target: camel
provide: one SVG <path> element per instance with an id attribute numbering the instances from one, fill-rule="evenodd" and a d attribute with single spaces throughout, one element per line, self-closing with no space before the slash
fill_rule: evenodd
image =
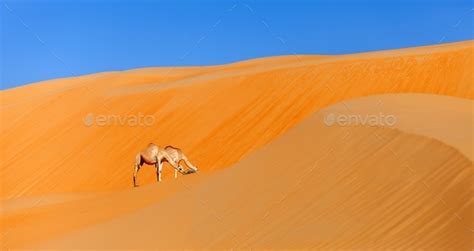
<path id="1" fill-rule="evenodd" d="M 197 172 L 198 171 L 197 167 L 192 164 L 183 153 L 180 149 L 172 146 L 166 146 L 164 149 L 152 143 L 150 143 L 147 148 L 140 152 L 136 156 L 135 165 L 133 179 L 134 187 L 136 187 L 136 178 L 139 171 L 143 164 L 154 165 L 156 169 L 157 181 L 161 183 L 162 177 L 161 177 L 163 162 L 167 162 L 175 169 L 175 173 L 174 177 L 177 178 L 177 173 L 179 172 L 184 175 Z M 190 169 L 185 171 L 183 167 L 179 163 L 183 160 Z"/>

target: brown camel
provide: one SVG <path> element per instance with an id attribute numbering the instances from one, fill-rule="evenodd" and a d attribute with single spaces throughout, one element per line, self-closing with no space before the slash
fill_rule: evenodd
<path id="1" fill-rule="evenodd" d="M 162 179 L 161 176 L 163 164 L 166 160 L 175 170 L 175 178 L 177 178 L 177 173 L 179 172 L 184 175 L 197 172 L 198 171 L 197 167 L 190 163 L 190 162 L 180 149 L 170 146 L 165 147 L 164 149 L 152 143 L 150 143 L 147 148 L 140 152 L 136 156 L 135 165 L 133 179 L 134 186 L 136 186 L 136 177 L 139 171 L 143 164 L 155 165 L 156 170 L 157 180 L 159 183 Z M 179 163 L 183 160 L 190 169 L 185 171 L 183 167 Z"/>

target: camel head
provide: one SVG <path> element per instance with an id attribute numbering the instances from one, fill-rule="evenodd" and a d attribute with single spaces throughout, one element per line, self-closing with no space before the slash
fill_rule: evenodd
<path id="1" fill-rule="evenodd" d="M 198 172 L 198 168 L 196 166 L 192 166 L 194 167 L 190 170 L 189 169 L 190 173 L 194 173 Z"/>

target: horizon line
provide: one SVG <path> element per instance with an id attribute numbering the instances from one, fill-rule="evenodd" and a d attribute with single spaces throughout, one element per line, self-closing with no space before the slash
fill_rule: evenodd
<path id="1" fill-rule="evenodd" d="M 132 68 L 93 72 L 77 75 L 53 78 L 20 84 L 4 88 L 2 87 L 6 84 L 2 83 L 0 87 L 0 91 L 6 91 L 27 86 L 39 84 L 50 81 L 65 79 L 69 79 L 101 74 L 131 71 L 145 69 L 149 69 L 160 68 L 164 69 L 169 68 L 174 68 L 211 67 L 215 67 L 235 64 L 257 60 L 264 59 L 276 58 L 281 57 L 316 56 L 339 57 L 359 55 L 383 52 L 398 51 L 403 50 L 420 48 L 425 47 L 430 47 L 452 45 L 457 44 L 474 42 L 474 37 L 473 39 L 445 42 L 440 42 L 432 44 L 418 45 L 410 47 L 402 47 L 363 51 L 351 53 L 331 54 L 285 54 L 271 55 L 260 57 L 254 57 L 236 61 L 222 63 L 203 65 L 195 64 L 197 65 L 166 65 L 146 66 L 134 67 Z"/>

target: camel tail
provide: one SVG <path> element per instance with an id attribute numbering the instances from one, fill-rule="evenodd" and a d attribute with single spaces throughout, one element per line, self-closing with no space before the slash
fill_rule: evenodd
<path id="1" fill-rule="evenodd" d="M 139 166 L 143 165 L 143 161 L 140 153 L 138 153 L 135 158 L 135 164 L 137 165 L 141 165 Z"/>

